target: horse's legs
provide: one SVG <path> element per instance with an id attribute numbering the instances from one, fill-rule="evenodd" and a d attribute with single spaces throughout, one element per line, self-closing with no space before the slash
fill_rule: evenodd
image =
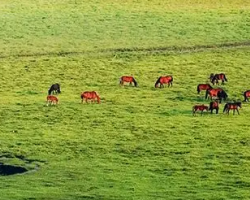
<path id="1" fill-rule="evenodd" d="M 237 107 L 236 109 L 238 113 L 239 116 L 239 112 Z"/>
<path id="2" fill-rule="evenodd" d="M 235 109 L 233 109 L 233 115 L 235 115 Z"/>
<path id="3" fill-rule="evenodd" d="M 218 110 L 220 109 L 216 108 L 216 114 L 218 114 Z"/>

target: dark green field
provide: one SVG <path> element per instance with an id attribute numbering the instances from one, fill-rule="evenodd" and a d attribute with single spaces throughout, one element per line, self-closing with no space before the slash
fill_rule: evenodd
<path id="1" fill-rule="evenodd" d="M 243 1 L 223 0 L 219 1 L 191 0 L 187 1 L 133 0 L 79 1 L 75 0 L 19 1 L 2 0 L 0 4 L 0 150 L 0 199 L 7 200 L 13 199 L 24 200 L 28 199 L 49 200 L 80 199 L 89 200 L 176 199 L 210 199 L 250 199 L 250 145 L 249 130 L 250 110 L 249 103 L 243 102 L 240 114 L 223 114 L 224 101 L 220 106 L 219 114 L 192 115 L 192 107 L 196 104 L 209 104 L 209 100 L 204 100 L 205 92 L 198 96 L 196 88 L 198 84 L 208 82 L 209 73 L 226 73 L 229 82 L 220 86 L 229 94 L 229 101 L 244 99 L 242 93 L 250 88 L 249 82 L 250 74 L 250 3 Z M 59 105 L 46 106 L 46 98 L 49 86 L 58 82 L 61 86 L 62 93 L 58 95 Z M 101 104 L 81 104 L 80 93 L 89 90 L 95 90 L 101 95 Z M 173 87 L 160 89 L 153 88 L 155 82 L 160 75 L 174 75 Z M 139 87 L 119 86 L 119 78 L 123 75 L 133 75 L 138 82 Z M 3 165 L 24 167 L 28 172 L 6 176 Z"/>

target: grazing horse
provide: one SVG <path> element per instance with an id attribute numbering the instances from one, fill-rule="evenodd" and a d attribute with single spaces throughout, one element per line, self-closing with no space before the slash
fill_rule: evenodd
<path id="1" fill-rule="evenodd" d="M 98 92 L 92 91 L 86 91 L 82 93 L 81 94 L 82 104 L 84 99 L 85 99 L 86 104 L 88 99 L 89 100 L 90 98 L 91 102 L 92 102 L 96 101 L 94 100 L 97 99 L 97 103 L 100 103 L 100 98 L 98 94 L 96 93 Z"/>
<path id="2" fill-rule="evenodd" d="M 221 104 L 222 98 L 225 102 L 228 97 L 227 93 L 223 90 L 222 91 L 218 91 L 217 96 L 219 100 L 219 104 L 220 102 Z"/>
<path id="3" fill-rule="evenodd" d="M 53 93 L 57 93 L 55 94 L 60 93 L 61 93 L 60 86 L 57 82 L 56 84 L 53 84 L 48 91 L 48 95 L 51 95 Z"/>
<path id="4" fill-rule="evenodd" d="M 219 108 L 219 104 L 218 100 L 217 100 L 210 102 L 209 107 L 210 112 L 211 110 L 211 114 L 212 114 L 214 109 L 216 110 L 216 114 L 218 114 Z"/>
<path id="5" fill-rule="evenodd" d="M 222 82 L 223 85 L 226 80 L 227 83 L 227 79 L 225 74 L 224 73 L 216 74 L 211 73 L 209 78 L 212 84 L 214 85 L 215 84 L 219 84 L 219 80 L 223 81 Z"/>
<path id="6" fill-rule="evenodd" d="M 197 93 L 199 94 L 201 90 L 213 89 L 211 88 L 213 87 L 209 84 L 198 84 L 197 87 Z"/>
<path id="7" fill-rule="evenodd" d="M 129 76 L 122 76 L 120 79 L 120 85 L 124 85 L 124 82 L 129 82 L 129 83 L 131 86 L 133 81 L 135 87 L 137 87 L 137 83 L 135 79 L 133 78 L 135 77 Z"/>
<path id="8" fill-rule="evenodd" d="M 239 115 L 238 107 L 242 108 L 241 107 L 241 102 L 234 102 L 232 103 L 226 103 L 223 110 L 223 113 L 225 113 L 229 114 L 229 111 L 232 110 L 233 110 L 233 116 L 235 113 L 235 109 Z"/>
<path id="9" fill-rule="evenodd" d="M 164 84 L 168 84 L 168 88 L 171 84 L 171 87 L 173 82 L 173 77 L 171 76 L 162 76 L 158 78 L 155 84 L 155 88 L 159 87 L 158 86 L 158 84 L 160 84 L 160 88 L 164 87 L 163 83 Z"/>
<path id="10" fill-rule="evenodd" d="M 223 91 L 223 89 L 219 88 L 211 88 L 213 89 L 208 89 L 206 90 L 205 99 L 207 99 L 209 95 L 211 97 L 211 101 L 213 97 L 217 97 L 219 91 Z"/>
<path id="11" fill-rule="evenodd" d="M 203 103 L 202 105 L 197 105 L 193 106 L 192 111 L 194 116 L 198 110 L 201 111 L 201 115 L 202 115 L 204 110 L 208 111 L 209 109 L 207 105 L 206 107 Z"/>
<path id="12" fill-rule="evenodd" d="M 58 104 L 58 98 L 57 97 L 52 95 L 48 95 L 47 98 L 47 107 L 50 103 L 50 105 L 57 104 Z"/>
<path id="13" fill-rule="evenodd" d="M 250 90 L 248 90 L 243 93 L 244 99 L 245 102 L 250 100 L 247 99 L 250 97 Z"/>

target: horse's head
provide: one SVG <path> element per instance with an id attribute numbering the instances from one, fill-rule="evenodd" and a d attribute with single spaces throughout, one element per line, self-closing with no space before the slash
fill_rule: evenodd
<path id="1" fill-rule="evenodd" d="M 210 80 L 212 80 L 214 76 L 214 74 L 212 72 L 209 77 Z"/>
<path id="2" fill-rule="evenodd" d="M 240 102 L 236 102 L 237 106 L 241 108 L 242 108 L 242 103 Z"/>

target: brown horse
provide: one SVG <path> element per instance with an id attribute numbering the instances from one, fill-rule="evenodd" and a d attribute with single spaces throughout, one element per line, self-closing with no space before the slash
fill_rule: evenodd
<path id="1" fill-rule="evenodd" d="M 216 114 L 218 114 L 219 108 L 219 103 L 217 98 L 215 101 L 210 102 L 209 107 L 210 112 L 211 110 L 211 114 L 212 114 L 214 109 L 216 110 Z"/>
<path id="2" fill-rule="evenodd" d="M 95 98 L 97 101 L 97 103 L 100 103 L 100 98 L 98 94 L 96 93 L 98 92 L 92 91 L 86 91 L 82 93 L 81 94 L 82 104 L 84 99 L 85 99 L 85 102 L 88 103 L 87 99 L 88 100 L 91 100 L 91 102 L 95 102 Z"/>
<path id="3" fill-rule="evenodd" d="M 212 89 L 212 86 L 209 84 L 198 84 L 197 87 L 197 93 L 200 94 L 200 91 L 203 90 Z"/>
<path id="4" fill-rule="evenodd" d="M 232 110 L 233 110 L 233 116 L 235 113 L 235 109 L 239 115 L 238 107 L 241 108 L 241 102 L 232 102 L 234 103 L 229 103 L 225 104 L 223 111 L 223 113 L 225 113 L 229 114 L 229 111 Z"/>
<path id="5" fill-rule="evenodd" d="M 223 81 L 222 82 L 223 85 L 226 80 L 227 83 L 227 79 L 225 74 L 224 73 L 216 74 L 211 73 L 209 78 L 212 84 L 214 85 L 215 84 L 219 84 L 219 80 Z"/>
<path id="6" fill-rule="evenodd" d="M 195 115 L 197 111 L 201 111 L 201 115 L 202 115 L 204 110 L 208 111 L 209 109 L 207 105 L 206 107 L 203 103 L 202 105 L 197 105 L 193 106 L 192 110 L 193 114 L 194 115 Z"/>
<path id="7" fill-rule="evenodd" d="M 164 87 L 163 83 L 164 84 L 168 84 L 168 88 L 170 86 L 172 86 L 173 81 L 173 77 L 171 76 L 162 76 L 158 78 L 155 84 L 155 88 L 159 87 L 158 86 L 158 84 L 160 84 L 160 88 Z"/>
<path id="8" fill-rule="evenodd" d="M 219 91 L 223 91 L 223 89 L 221 88 L 211 88 L 213 89 L 208 89 L 206 90 L 205 99 L 209 98 L 208 97 L 209 95 L 212 101 L 212 98 L 217 97 Z"/>
<path id="9" fill-rule="evenodd" d="M 48 95 L 47 98 L 47 107 L 50 103 L 50 105 L 57 104 L 58 104 L 58 100 L 59 102 L 58 98 L 52 95 Z"/>
<path id="10" fill-rule="evenodd" d="M 243 93 L 244 99 L 245 102 L 250 100 L 247 99 L 250 97 L 250 90 L 248 90 Z"/>
<path id="11" fill-rule="evenodd" d="M 137 87 L 137 83 L 135 79 L 133 78 L 135 77 L 129 76 L 122 76 L 120 79 L 120 85 L 124 85 L 124 82 L 129 82 L 129 83 L 131 86 L 133 82 L 134 84 L 134 86 Z"/>

